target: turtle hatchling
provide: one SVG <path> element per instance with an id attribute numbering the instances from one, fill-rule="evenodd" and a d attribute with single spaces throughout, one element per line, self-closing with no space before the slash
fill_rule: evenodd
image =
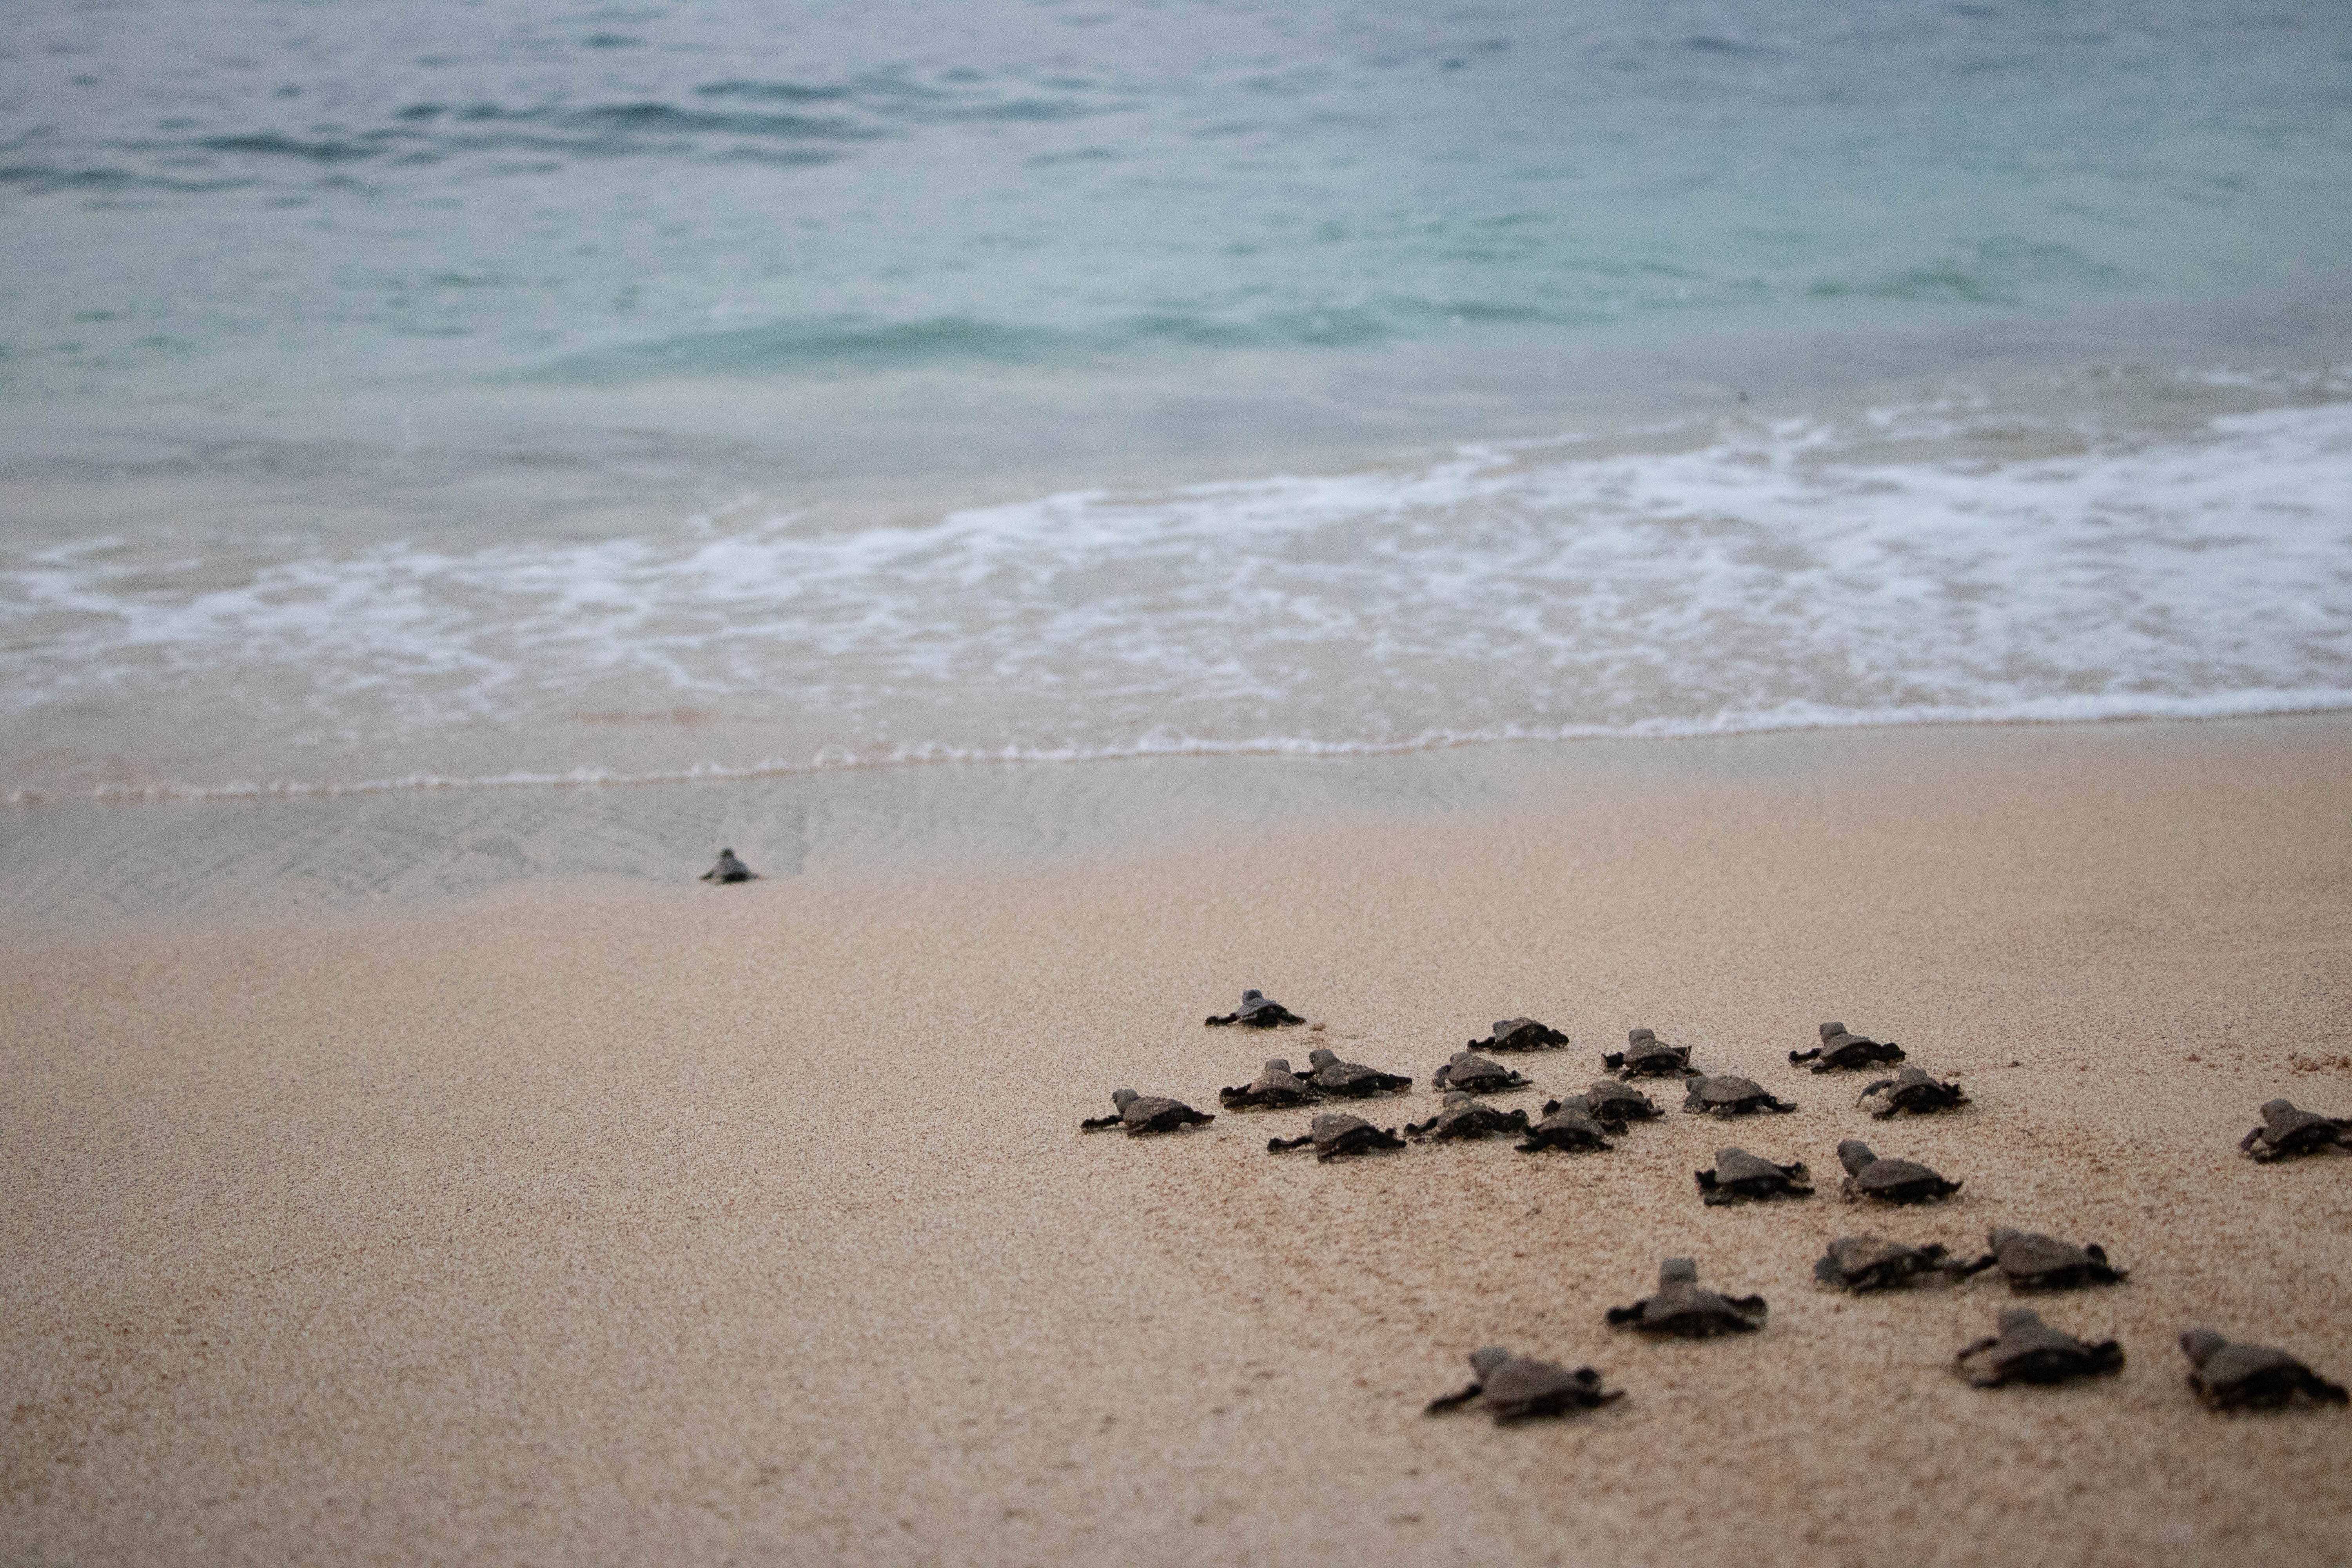
<path id="1" fill-rule="evenodd" d="M 698 879 L 724 884 L 738 883 L 758 879 L 758 875 L 738 858 L 730 847 L 722 847 L 713 867 Z"/>
<path id="2" fill-rule="evenodd" d="M 1530 1018 L 1519 1017 L 1496 1021 L 1489 1038 L 1466 1042 L 1471 1050 L 1517 1051 L 1563 1047 L 1570 1043 L 1566 1034 Z"/>
<path id="3" fill-rule="evenodd" d="M 2346 1404 L 2350 1397 L 2344 1387 L 2323 1378 L 2286 1352 L 2249 1343 L 2227 1342 L 2217 1331 L 2198 1328 L 2180 1334 L 2179 1344 L 2193 1366 L 2187 1378 L 2189 1386 L 2204 1403 L 2213 1409 L 2276 1408 L 2291 1404 L 2299 1396 L 2316 1404 Z"/>
<path id="4" fill-rule="evenodd" d="M 1868 1109 L 1874 1119 L 1886 1120 L 1901 1113 L 1924 1115 L 1971 1103 L 1957 1082 L 1941 1081 L 1919 1068 L 1905 1067 L 1895 1078 L 1879 1079 L 1865 1085 L 1856 1103 Z"/>
<path id="5" fill-rule="evenodd" d="M 1528 1113 L 1522 1109 L 1505 1112 L 1475 1099 L 1471 1094 L 1455 1089 L 1445 1094 L 1441 1110 L 1423 1123 L 1408 1123 L 1403 1130 L 1408 1137 L 1435 1141 L 1478 1139 L 1499 1134 L 1525 1132 L 1528 1127 Z"/>
<path id="6" fill-rule="evenodd" d="M 2077 1246 L 2046 1235 L 1999 1226 L 1988 1234 L 1990 1252 L 1959 1270 L 1966 1277 L 1997 1267 L 2006 1278 L 2013 1293 L 2070 1289 L 2086 1286 L 2117 1284 L 2127 1279 L 2127 1272 L 2112 1268 L 2103 1248 L 2096 1245 Z"/>
<path id="7" fill-rule="evenodd" d="M 1685 1112 L 1726 1118 L 1759 1111 L 1790 1112 L 1799 1109 L 1795 1104 L 1780 1100 L 1752 1080 L 1734 1075 L 1701 1076 L 1685 1081 Z"/>
<path id="8" fill-rule="evenodd" d="M 2250 1131 L 2240 1143 L 2241 1150 L 2258 1161 L 2267 1163 L 2287 1157 L 2316 1153 L 2330 1146 L 2352 1148 L 2352 1119 L 2333 1118 L 2300 1110 L 2285 1099 L 2275 1099 L 2262 1105 L 2263 1124 Z"/>
<path id="9" fill-rule="evenodd" d="M 1543 1118 L 1528 1130 L 1528 1137 L 1517 1146 L 1520 1152 L 1536 1153 L 1550 1148 L 1570 1152 L 1609 1151 L 1613 1147 L 1603 1135 L 1608 1131 L 1601 1122 L 1591 1115 L 1582 1096 L 1547 1103 Z"/>
<path id="10" fill-rule="evenodd" d="M 1306 1020 L 1291 1012 L 1278 1003 L 1267 998 L 1259 990 L 1248 989 L 1243 993 L 1241 1007 L 1231 1014 L 1205 1017 L 1204 1024 L 1211 1026 L 1239 1026 L 1260 1028 L 1305 1024 Z"/>
<path id="11" fill-rule="evenodd" d="M 1466 1050 L 1455 1053 L 1432 1075 L 1431 1083 L 1435 1089 L 1458 1089 L 1475 1094 L 1500 1092 L 1530 1086 L 1532 1080 L 1502 1065 Z"/>
<path id="12" fill-rule="evenodd" d="M 1729 1298 L 1698 1286 L 1696 1262 L 1688 1258 L 1668 1258 L 1661 1265 L 1656 1293 L 1630 1306 L 1608 1309 L 1606 1319 L 1612 1327 L 1630 1326 L 1643 1332 L 1687 1338 L 1703 1338 L 1759 1330 L 1764 1326 L 1769 1308 L 1761 1296 Z"/>
<path id="13" fill-rule="evenodd" d="M 1310 1052 L 1308 1081 L 1324 1095 L 1344 1098 L 1360 1098 L 1410 1088 L 1412 1078 L 1387 1073 L 1366 1066 L 1340 1061 L 1329 1048 L 1318 1048 Z"/>
<path id="14" fill-rule="evenodd" d="M 1661 1113 L 1659 1107 L 1646 1095 L 1624 1083 L 1604 1078 L 1594 1081 L 1578 1097 L 1584 1100 L 1590 1114 L 1612 1133 L 1620 1132 L 1630 1121 L 1656 1119 Z"/>
<path id="15" fill-rule="evenodd" d="M 1312 1085 L 1294 1073 L 1286 1058 L 1271 1058 L 1265 1063 L 1264 1070 L 1245 1087 L 1227 1087 L 1219 1090 L 1220 1105 L 1228 1110 L 1286 1109 L 1317 1101 L 1323 1097 Z"/>
<path id="16" fill-rule="evenodd" d="M 1816 1073 L 1863 1068 L 1875 1064 L 1903 1062 L 1906 1053 L 1894 1042 L 1882 1042 L 1850 1033 L 1842 1023 L 1827 1022 L 1818 1025 L 1820 1045 L 1807 1052 L 1790 1051 L 1790 1064 L 1813 1063 L 1811 1070 Z"/>
<path id="17" fill-rule="evenodd" d="M 1694 1173 L 1706 1205 L 1718 1206 L 1738 1202 L 1788 1197 L 1811 1197 L 1814 1191 L 1804 1163 L 1780 1165 L 1732 1146 L 1717 1150 L 1715 1167 Z"/>
<path id="18" fill-rule="evenodd" d="M 1895 1288 L 1932 1273 L 1949 1279 L 1956 1272 L 1947 1258 L 1947 1249 L 1937 1243 L 1914 1248 L 1874 1235 L 1836 1238 L 1814 1267 L 1815 1279 L 1823 1284 L 1858 1293 Z"/>
<path id="19" fill-rule="evenodd" d="M 2009 1308 L 1998 1314 L 1998 1333 L 1965 1346 L 1955 1357 L 1955 1369 L 1975 1387 L 1993 1387 L 2014 1382 L 2046 1384 L 2119 1372 L 2125 1362 L 2125 1352 L 2113 1339 L 2093 1345 L 2043 1323 L 2038 1313 L 2026 1308 Z"/>
<path id="20" fill-rule="evenodd" d="M 1118 1111 L 1110 1116 L 1082 1121 L 1080 1130 L 1088 1131 L 1122 1128 L 1131 1136 L 1172 1131 L 1188 1125 L 1207 1123 L 1214 1120 L 1213 1113 L 1202 1113 L 1171 1098 L 1141 1096 L 1131 1089 L 1121 1088 L 1111 1095 Z"/>
<path id="21" fill-rule="evenodd" d="M 1604 1068 L 1625 1079 L 1646 1076 L 1693 1077 L 1689 1063 L 1691 1047 L 1667 1047 L 1647 1027 L 1630 1029 L 1625 1051 L 1606 1054 L 1601 1058 Z"/>
<path id="22" fill-rule="evenodd" d="M 1941 1200 L 1958 1191 L 1962 1184 L 1947 1180 L 1927 1166 L 1908 1161 L 1880 1159 L 1860 1140 L 1846 1140 L 1838 1144 L 1838 1157 L 1849 1174 L 1842 1189 L 1848 1199 L 1864 1198 L 1892 1204 L 1911 1204 Z"/>
<path id="23" fill-rule="evenodd" d="M 1588 1366 L 1570 1370 L 1551 1363 L 1513 1356 L 1505 1349 L 1491 1347 L 1474 1352 L 1469 1359 L 1476 1376 L 1463 1391 L 1431 1401 L 1424 1413 L 1434 1415 L 1475 1405 L 1492 1414 L 1497 1426 L 1537 1417 L 1564 1415 L 1580 1410 L 1594 1408 L 1623 1396 L 1622 1391 L 1603 1389 L 1601 1374 Z"/>
<path id="24" fill-rule="evenodd" d="M 1268 1139 L 1267 1152 L 1272 1153 L 1314 1145 L 1318 1162 L 1328 1162 L 1340 1157 L 1405 1147 L 1405 1142 L 1392 1130 L 1381 1130 L 1358 1116 L 1328 1112 L 1314 1116 L 1308 1134 L 1292 1140 Z"/>

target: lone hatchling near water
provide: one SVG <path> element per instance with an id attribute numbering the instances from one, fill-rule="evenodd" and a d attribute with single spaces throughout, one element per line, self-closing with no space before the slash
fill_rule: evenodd
<path id="1" fill-rule="evenodd" d="M 1381 1093 L 1402 1090 L 1411 1086 L 1412 1078 L 1387 1073 L 1366 1066 L 1340 1061 L 1329 1048 L 1318 1048 L 1310 1052 L 1308 1081 L 1323 1095 L 1343 1098 L 1361 1098 Z"/>
<path id="2" fill-rule="evenodd" d="M 2217 1331 L 2198 1328 L 2180 1334 L 2179 1344 L 2193 1366 L 2188 1376 L 2189 1386 L 2213 1409 L 2277 1408 L 2294 1402 L 2299 1396 L 2315 1404 L 2345 1404 L 2352 1397 L 2344 1387 L 2323 1378 L 2288 1352 L 2267 1347 L 2226 1341 Z"/>
<path id="3" fill-rule="evenodd" d="M 1651 1028 L 1630 1029 L 1627 1048 L 1622 1052 L 1605 1054 L 1601 1058 L 1604 1068 L 1625 1079 L 1647 1076 L 1693 1077 L 1689 1063 L 1691 1047 L 1668 1047 L 1658 1040 Z"/>
<path id="4" fill-rule="evenodd" d="M 1764 1326 L 1769 1309 L 1761 1296 L 1729 1298 L 1698 1286 L 1695 1261 L 1688 1258 L 1668 1258 L 1661 1265 L 1656 1293 L 1630 1306 L 1608 1309 L 1606 1319 L 1612 1327 L 1630 1326 L 1643 1332 L 1686 1338 L 1703 1338 L 1759 1330 Z"/>
<path id="5" fill-rule="evenodd" d="M 1826 1022 L 1818 1026 L 1821 1044 L 1808 1052 L 1790 1051 L 1790 1064 L 1813 1063 L 1811 1070 L 1817 1073 L 1860 1068 L 1881 1063 L 1895 1063 L 1905 1059 L 1906 1052 L 1893 1042 L 1881 1042 L 1848 1032 L 1843 1023 Z"/>
<path id="6" fill-rule="evenodd" d="M 1936 1243 L 1914 1248 L 1874 1235 L 1836 1238 L 1813 1268 L 1820 1283 L 1858 1293 L 1895 1288 L 1933 1273 L 1951 1279 L 1956 1271 L 1947 1258 L 1947 1248 Z"/>
<path id="7" fill-rule="evenodd" d="M 2014 1382 L 2045 1384 L 2119 1372 L 2125 1362 L 2124 1350 L 2112 1339 L 2094 1345 L 2044 1324 L 2037 1312 L 2026 1308 L 2009 1308 L 1999 1313 L 1997 1334 L 1970 1343 L 1955 1355 L 1955 1370 L 1976 1387 L 1993 1387 Z"/>
<path id="8" fill-rule="evenodd" d="M 1885 1121 L 1901 1113 L 1924 1115 L 1971 1103 L 1958 1083 L 1937 1080 L 1934 1076 L 1916 1067 L 1905 1067 L 1894 1078 L 1876 1080 L 1865 1086 L 1856 1103 L 1868 1109 L 1874 1119 Z"/>
<path id="9" fill-rule="evenodd" d="M 1260 990 L 1250 989 L 1244 991 L 1241 1006 L 1234 1013 L 1206 1017 L 1203 1023 L 1209 1026 L 1239 1026 L 1262 1028 L 1304 1024 L 1305 1019 L 1290 1012 L 1280 1004 L 1265 997 Z"/>
<path id="10" fill-rule="evenodd" d="M 1609 1129 L 1590 1114 L 1582 1096 L 1547 1103 L 1543 1118 L 1528 1130 L 1528 1137 L 1517 1146 L 1520 1152 L 1536 1153 L 1550 1148 L 1568 1152 L 1609 1151 L 1613 1147 L 1603 1135 Z"/>
<path id="11" fill-rule="evenodd" d="M 1424 1413 L 1434 1416 L 1475 1404 L 1492 1414 L 1496 1425 L 1507 1425 L 1530 1418 L 1564 1415 L 1576 1411 L 1598 1407 L 1622 1396 L 1622 1391 L 1604 1390 L 1601 1374 L 1588 1366 L 1570 1370 L 1551 1363 L 1513 1356 L 1504 1349 L 1491 1346 L 1474 1352 L 1469 1358 L 1476 1376 L 1463 1391 L 1431 1401 Z"/>
<path id="12" fill-rule="evenodd" d="M 2273 1099 L 2260 1107 L 2263 1123 L 2249 1131 L 2240 1143 L 2240 1149 L 2257 1161 L 2267 1163 L 2288 1157 L 2317 1153 L 2331 1146 L 2352 1148 L 2352 1119 L 2333 1118 L 2300 1110 L 2285 1099 Z"/>
<path id="13" fill-rule="evenodd" d="M 1220 1105 L 1228 1110 L 1285 1109 L 1314 1102 L 1323 1098 L 1318 1090 L 1292 1071 L 1287 1058 L 1271 1058 L 1265 1063 L 1264 1070 L 1248 1086 L 1223 1088 L 1219 1092 Z"/>
<path id="14" fill-rule="evenodd" d="M 1290 1140 L 1268 1139 L 1267 1149 L 1269 1154 L 1314 1145 L 1318 1162 L 1327 1163 L 1344 1156 L 1405 1148 L 1405 1142 L 1392 1130 L 1381 1130 L 1356 1115 L 1326 1112 L 1314 1117 L 1308 1134 Z"/>
<path id="15" fill-rule="evenodd" d="M 713 867 L 698 879 L 724 884 L 738 883 L 758 879 L 758 875 L 738 858 L 730 847 L 722 847 Z"/>
<path id="16" fill-rule="evenodd" d="M 1475 1099 L 1471 1094 L 1456 1089 L 1444 1094 L 1443 1106 L 1438 1114 L 1419 1124 L 1407 1123 L 1403 1131 L 1408 1137 L 1435 1141 L 1478 1139 L 1499 1134 L 1526 1132 L 1529 1121 L 1524 1109 L 1505 1112 Z"/>
<path id="17" fill-rule="evenodd" d="M 1717 1150 L 1715 1167 L 1694 1173 L 1706 1205 L 1718 1206 L 1743 1201 L 1810 1197 L 1815 1193 L 1803 1163 L 1780 1165 L 1732 1146 Z"/>
<path id="18" fill-rule="evenodd" d="M 1438 1089 L 1458 1089 L 1476 1094 L 1499 1092 L 1530 1086 L 1532 1080 L 1511 1069 L 1467 1050 L 1455 1053 L 1431 1076 L 1432 1088 Z"/>
<path id="19" fill-rule="evenodd" d="M 1792 1103 L 1781 1101 L 1751 1079 L 1731 1074 L 1694 1078 L 1685 1083 L 1686 1096 L 1683 1110 L 1686 1112 L 1725 1118 L 1759 1111 L 1791 1112 L 1799 1108 Z"/>
<path id="20" fill-rule="evenodd" d="M 1114 1090 L 1112 1097 L 1117 1111 L 1112 1116 L 1085 1120 L 1080 1124 L 1081 1131 L 1093 1131 L 1122 1127 L 1130 1136 L 1171 1132 L 1189 1125 L 1207 1123 L 1214 1120 L 1213 1113 L 1202 1113 L 1178 1100 L 1162 1097 L 1145 1097 L 1129 1088 Z"/>
<path id="21" fill-rule="evenodd" d="M 1566 1034 L 1530 1018 L 1519 1017 L 1496 1021 L 1488 1038 L 1466 1042 L 1471 1050 L 1516 1051 L 1563 1047 L 1570 1043 Z"/>
<path id="22" fill-rule="evenodd" d="M 1927 1166 L 1907 1161 L 1880 1159 L 1860 1140 L 1845 1140 L 1838 1145 L 1839 1159 L 1849 1173 L 1842 1190 L 1848 1199 L 1862 1198 L 1891 1204 L 1912 1204 L 1941 1200 L 1958 1191 L 1962 1184 L 1947 1180 Z"/>
<path id="23" fill-rule="evenodd" d="M 1990 1252 L 1958 1270 L 1964 1278 L 1998 1267 L 2014 1293 L 2063 1290 L 2088 1286 L 2117 1284 L 2127 1279 L 2127 1272 L 2110 1267 L 2105 1250 L 2097 1245 L 2078 1246 L 2042 1234 L 1999 1226 L 1989 1233 Z"/>

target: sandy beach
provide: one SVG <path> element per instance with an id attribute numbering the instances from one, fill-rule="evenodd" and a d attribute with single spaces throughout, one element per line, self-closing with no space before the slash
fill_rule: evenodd
<path id="1" fill-rule="evenodd" d="M 2352 1380 L 2352 1156 L 2255 1166 L 2233 1148 L 2270 1096 L 2352 1116 L 2352 719 L 2210 723 L 1934 730 L 1510 748 L 1320 768 L 1451 769 L 1444 801 L 1164 813 L 1244 764 L 1230 759 L 995 771 L 988 791 L 1124 791 L 1160 830 L 1091 833 L 1033 854 L 836 855 L 738 889 L 697 886 L 705 842 L 664 883 L 645 875 L 516 876 L 451 896 L 333 907 L 293 899 L 301 857 L 237 882 L 239 907 L 17 932 L 0 959 L 0 1371 L 10 1416 L 0 1488 L 0 1555 L 9 1563 L 1738 1563 L 2342 1562 L 2352 1515 L 2352 1415 L 2211 1415 L 2187 1394 L 2177 1333 L 2207 1323 Z M 1724 1125 L 1675 1112 L 1601 1155 L 1524 1157 L 1493 1142 L 1327 1164 L 1264 1151 L 1305 1114 L 1236 1115 L 1161 1140 L 1078 1134 L 1122 1084 L 1213 1109 L 1217 1089 L 1319 1044 L 1417 1079 L 1380 1124 L 1430 1115 L 1429 1072 L 1495 1019 L 1525 1013 L 1569 1031 L 1572 1047 L 1514 1060 L 1548 1095 L 1580 1089 L 1637 1024 L 1798 1101 L 1799 1112 Z M 2042 1301 L 2053 1323 L 2126 1347 L 2121 1375 L 2061 1390 L 1970 1390 L 1948 1363 L 2011 1300 L 1996 1278 L 1857 1300 L 1817 1289 L 1810 1268 L 1829 1238 L 1866 1229 L 1972 1253 L 1995 1224 L 2103 1243 L 2131 1282 Z M 1485 1343 L 1598 1369 L 1628 1397 L 1597 1415 L 1511 1429 L 1420 1414 Z M 1827 1017 L 1895 1041 L 1974 1097 L 1960 1114 L 1874 1124 L 1852 1104 L 1860 1081 L 1787 1065 Z M 1717 1287 L 1769 1300 L 1768 1329 L 1727 1342 L 1646 1343 L 1602 1323 L 1682 1253 Z M 1835 1143 L 1854 1135 L 1965 1182 L 1942 1206 L 1865 1215 L 1836 1197 Z M 1807 1203 L 1705 1209 L 1691 1177 L 1723 1143 L 1812 1165 L 1823 1191 Z M 1264 1035 L 1201 1026 L 1258 985 L 1320 1026 Z M 73 856 L 26 851 L 32 812 L 11 826 L 22 888 L 70 882 Z M 595 792 L 544 792 L 541 836 L 604 808 Z"/>

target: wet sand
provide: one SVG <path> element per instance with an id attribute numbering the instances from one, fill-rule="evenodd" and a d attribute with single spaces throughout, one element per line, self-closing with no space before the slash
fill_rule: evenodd
<path id="1" fill-rule="evenodd" d="M 735 889 L 575 875 L 368 911 L 291 904 L 15 941 L 0 962 L 0 1365 L 11 1422 L 0 1481 L 7 1562 L 1733 1563 L 2340 1561 L 2352 1514 L 2352 1413 L 2217 1418 L 2189 1399 L 2174 1336 L 2194 1323 L 2292 1349 L 2339 1381 L 2352 1379 L 2352 1155 L 2257 1168 L 2232 1147 L 2270 1095 L 2352 1115 L 2352 720 L 2326 719 L 1664 742 L 1643 766 L 1601 766 L 1577 746 L 1490 750 L 1495 788 L 1457 790 L 1441 810 L 1360 802 L 1034 856 L 838 858 Z M 1497 1142 L 1326 1164 L 1263 1149 L 1306 1114 L 1236 1115 L 1159 1141 L 1076 1133 L 1120 1083 L 1213 1107 L 1216 1089 L 1319 1043 L 1421 1081 L 1373 1111 L 1383 1126 L 1429 1115 L 1428 1072 L 1495 1018 L 1524 1012 L 1569 1030 L 1573 1047 L 1515 1060 L 1548 1093 L 1579 1089 L 1636 1024 L 1797 1100 L 1800 1112 L 1725 1125 L 1674 1113 L 1601 1155 L 1526 1157 Z M 1865 1229 L 1972 1252 L 1996 1223 L 2103 1242 L 2132 1282 L 2042 1301 L 2052 1322 L 2127 1348 L 2121 1376 L 2064 1390 L 1969 1390 L 1948 1364 L 2011 1299 L 1994 1279 L 1856 1300 L 1817 1290 L 1809 1269 L 1829 1237 Z M 1598 1415 L 1512 1429 L 1418 1414 L 1486 1342 L 1599 1369 L 1629 1397 Z M 1833 1016 L 1964 1082 L 1976 1104 L 1955 1116 L 1874 1124 L 1852 1106 L 1861 1082 L 1786 1064 Z M 1672 1253 L 1696 1256 L 1706 1283 L 1770 1300 L 1769 1327 L 1736 1342 L 1653 1345 L 1603 1326 Z M 1966 1183 L 1946 1205 L 1866 1215 L 1837 1199 L 1834 1143 L 1854 1134 Z M 1706 1210 L 1690 1176 L 1725 1142 L 1813 1165 L 1823 1193 L 1808 1203 Z M 1267 1035 L 1200 1026 L 1257 984 L 1324 1026 Z"/>

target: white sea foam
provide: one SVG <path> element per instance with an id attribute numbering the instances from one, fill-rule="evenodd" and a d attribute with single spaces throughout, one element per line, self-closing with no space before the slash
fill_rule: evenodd
<path id="1" fill-rule="evenodd" d="M 58 545 L 0 557 L 0 706 L 19 741 L 7 782 L 18 799 L 94 788 L 112 798 L 597 783 L 935 760 L 1066 759 L 1176 752 L 1350 752 L 1521 738 L 1710 733 L 1813 725 L 2228 714 L 2352 707 L 2352 403 L 2221 416 L 2183 438 L 2097 438 L 1961 405 L 1889 409 L 1854 421 L 1727 426 L 1608 451 L 1592 446 L 1466 449 L 1412 469 L 1268 479 L 1146 494 L 1075 493 L 950 514 L 930 526 L 824 532 L 790 515 L 729 531 L 703 522 L 649 537 L 439 550 L 397 541 L 340 555 L 303 550 L 237 562 L 161 554 L 120 540 Z M 91 716 L 144 746 L 126 769 L 76 741 Z M 658 715 L 686 705 L 695 724 L 582 724 L 583 716 Z"/>

